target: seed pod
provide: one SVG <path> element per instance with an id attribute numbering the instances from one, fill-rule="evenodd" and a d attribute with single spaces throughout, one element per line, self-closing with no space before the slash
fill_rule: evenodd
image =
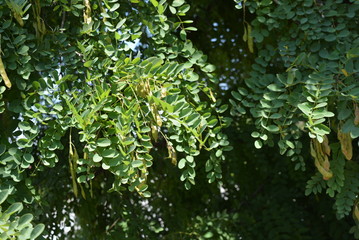
<path id="1" fill-rule="evenodd" d="M 353 153 L 352 144 L 352 140 L 350 134 L 351 133 L 342 133 L 340 129 L 338 129 L 338 138 L 341 144 L 341 149 L 343 154 L 347 160 L 351 160 L 352 158 Z"/>
<path id="2" fill-rule="evenodd" d="M 359 221 L 359 210 L 357 204 L 355 204 L 354 211 L 354 216 L 357 221 Z"/>
<path id="3" fill-rule="evenodd" d="M 331 150 L 329 145 L 329 141 L 326 135 L 325 134 L 323 138 L 324 140 L 321 144 L 323 152 L 327 155 L 330 156 Z"/>
<path id="4" fill-rule="evenodd" d="M 341 69 L 341 70 L 345 77 L 348 77 L 349 76 L 348 72 L 344 69 Z"/>
<path id="5" fill-rule="evenodd" d="M 243 36 L 243 40 L 245 43 L 248 39 L 247 29 L 245 25 L 244 26 L 244 32 Z"/>
<path id="6" fill-rule="evenodd" d="M 71 142 L 71 136 L 70 134 L 69 151 L 69 164 L 72 181 L 74 194 L 76 198 L 78 195 L 78 189 L 76 180 L 76 176 L 77 162 L 79 158 L 75 145 Z"/>
<path id="7" fill-rule="evenodd" d="M 154 141 L 157 142 L 158 138 L 158 130 L 156 126 L 151 124 L 151 134 Z"/>
<path id="8" fill-rule="evenodd" d="M 157 107 L 153 102 L 151 105 L 151 110 L 155 123 L 156 121 L 157 126 L 161 127 L 162 125 L 162 120 L 157 108 Z"/>
<path id="9" fill-rule="evenodd" d="M 167 89 L 163 87 L 161 90 L 161 98 L 163 98 L 167 96 Z"/>
<path id="10" fill-rule="evenodd" d="M 318 159 L 317 158 L 316 152 L 313 145 L 313 141 L 311 141 L 310 144 L 310 151 L 311 155 L 314 159 Z"/>
<path id="11" fill-rule="evenodd" d="M 6 87 L 11 88 L 12 85 L 9 79 L 5 70 L 5 68 L 2 61 L 1 54 L 1 48 L 0 51 L 0 74 L 2 78 L 4 81 Z"/>
<path id="12" fill-rule="evenodd" d="M 315 165 L 320 173 L 322 174 L 324 180 L 328 180 L 333 177 L 333 173 L 330 169 L 330 164 L 327 153 L 329 151 L 325 152 L 326 145 L 329 143 L 323 144 L 319 143 L 316 139 L 312 139 L 310 143 L 310 149 L 312 157 L 315 159 Z"/>
<path id="13" fill-rule="evenodd" d="M 253 36 L 251 35 L 252 31 L 252 28 L 250 24 L 247 24 L 248 36 L 247 34 L 248 39 L 248 43 L 247 41 L 249 51 L 252 53 L 254 53 L 253 42 Z"/>
<path id="14" fill-rule="evenodd" d="M 150 95 L 151 95 L 150 86 L 148 81 L 144 81 L 146 82 L 142 82 L 138 84 L 136 88 L 136 92 L 139 97 L 145 98 Z"/>
<path id="15" fill-rule="evenodd" d="M 333 174 L 331 170 L 330 169 L 328 170 L 323 167 L 319 162 L 320 161 L 315 160 L 315 165 L 320 173 L 322 174 L 324 180 L 328 180 L 333 177 Z M 329 161 L 328 162 L 329 164 Z"/>
<path id="16" fill-rule="evenodd" d="M 355 116 L 354 123 L 355 125 L 359 125 L 359 108 L 357 104 L 355 102 L 354 107 L 354 112 Z"/>
<path id="17" fill-rule="evenodd" d="M 91 8 L 89 0 L 84 0 L 84 3 L 85 7 L 83 15 L 84 17 L 84 23 L 86 24 L 90 24 L 92 22 L 91 13 Z"/>
<path id="18" fill-rule="evenodd" d="M 177 157 L 176 152 L 171 143 L 169 142 L 167 145 L 167 147 L 170 160 L 171 158 L 171 163 L 176 166 L 177 164 Z"/>

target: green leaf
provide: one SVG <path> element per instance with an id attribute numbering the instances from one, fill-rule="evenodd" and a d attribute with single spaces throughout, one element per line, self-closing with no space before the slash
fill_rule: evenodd
<path id="1" fill-rule="evenodd" d="M 194 157 L 192 156 L 186 156 L 186 160 L 190 163 L 192 163 L 194 161 Z"/>
<path id="2" fill-rule="evenodd" d="M 82 175 L 78 177 L 77 180 L 78 183 L 83 183 L 87 181 L 87 179 L 86 175 Z"/>
<path id="3" fill-rule="evenodd" d="M 178 7 L 184 4 L 186 2 L 183 0 L 174 0 L 172 4 L 173 7 Z"/>
<path id="4" fill-rule="evenodd" d="M 251 136 L 254 138 L 258 138 L 260 135 L 260 133 L 255 131 L 251 133 Z"/>
<path id="5" fill-rule="evenodd" d="M 349 59 L 357 57 L 359 57 L 359 48 L 352 48 L 354 49 L 350 49 L 347 53 L 347 58 Z"/>
<path id="6" fill-rule="evenodd" d="M 111 56 L 115 53 L 116 49 L 111 45 L 107 45 L 105 48 L 105 52 L 107 56 Z"/>
<path id="7" fill-rule="evenodd" d="M 28 163 L 33 163 L 34 162 L 34 158 L 31 154 L 27 153 L 26 152 L 23 156 L 24 160 Z"/>
<path id="8" fill-rule="evenodd" d="M 6 150 L 6 146 L 2 144 L 0 144 L 0 157 Z"/>
<path id="9" fill-rule="evenodd" d="M 275 125 L 270 125 L 265 128 L 270 132 L 278 132 L 279 131 L 279 127 Z"/>
<path id="10" fill-rule="evenodd" d="M 210 232 L 206 232 L 203 236 L 205 238 L 212 238 L 213 237 L 213 233 L 209 231 Z"/>
<path id="11" fill-rule="evenodd" d="M 10 193 L 10 189 L 1 189 L 0 192 L 0 204 L 2 204 L 7 198 Z"/>
<path id="12" fill-rule="evenodd" d="M 16 202 L 17 203 L 13 203 L 5 212 L 5 215 L 11 215 L 16 212 L 20 212 L 23 208 L 23 207 L 22 203 Z"/>
<path id="13" fill-rule="evenodd" d="M 120 6 L 120 4 L 119 3 L 115 3 L 111 8 L 109 11 L 112 12 L 116 11 Z"/>
<path id="14" fill-rule="evenodd" d="M 151 197 L 151 193 L 148 191 L 146 191 L 141 194 L 146 198 L 147 198 Z"/>
<path id="15" fill-rule="evenodd" d="M 322 136 L 326 135 L 330 133 L 330 128 L 323 124 L 319 124 L 312 127 L 314 133 L 315 133 Z"/>
<path id="16" fill-rule="evenodd" d="M 135 160 L 134 162 L 133 160 L 131 164 L 133 168 L 137 168 L 142 166 L 143 165 L 143 161 L 141 160 Z"/>
<path id="17" fill-rule="evenodd" d="M 96 153 L 93 158 L 93 161 L 96 162 L 101 162 L 102 158 L 103 159 L 100 155 Z"/>
<path id="18" fill-rule="evenodd" d="M 106 158 L 113 158 L 117 156 L 118 156 L 118 152 L 114 149 L 107 149 L 103 151 L 101 155 Z"/>
<path id="19" fill-rule="evenodd" d="M 231 93 L 234 98 L 239 101 L 243 100 L 242 99 L 242 96 L 240 95 L 241 94 L 235 91 L 232 91 Z"/>
<path id="20" fill-rule="evenodd" d="M 215 70 L 215 66 L 211 64 L 206 65 L 204 68 L 201 69 L 205 72 L 213 72 Z"/>
<path id="21" fill-rule="evenodd" d="M 263 145 L 261 140 L 256 140 L 254 143 L 255 147 L 258 149 L 262 148 Z"/>
<path id="22" fill-rule="evenodd" d="M 124 18 L 116 25 L 116 29 L 120 29 L 126 21 L 126 18 Z"/>
<path id="23" fill-rule="evenodd" d="M 31 125 L 26 121 L 23 121 L 19 123 L 19 128 L 22 130 L 27 131 L 31 129 Z"/>
<path id="24" fill-rule="evenodd" d="M 298 108 L 306 115 L 309 116 L 311 113 L 311 106 L 310 108 L 309 103 L 305 102 L 305 103 L 298 104 Z"/>
<path id="25" fill-rule="evenodd" d="M 271 84 L 267 86 L 268 89 L 275 92 L 281 92 L 285 91 L 285 89 L 280 87 L 279 85 L 275 84 Z"/>
<path id="26" fill-rule="evenodd" d="M 187 36 L 187 34 L 185 30 L 183 28 L 180 32 L 180 37 L 182 40 L 186 40 Z"/>
<path id="27" fill-rule="evenodd" d="M 151 128 L 146 126 L 145 126 L 141 128 L 140 132 L 142 133 L 146 133 L 151 131 Z"/>
<path id="28" fill-rule="evenodd" d="M 215 118 L 211 120 L 207 123 L 208 127 L 213 128 L 215 125 L 216 127 L 217 122 L 218 124 L 218 119 Z"/>
<path id="29" fill-rule="evenodd" d="M 192 113 L 192 109 L 188 107 L 189 108 L 182 109 L 180 112 L 179 116 L 180 118 L 184 118 L 188 116 Z"/>
<path id="30" fill-rule="evenodd" d="M 18 222 L 18 229 L 20 229 L 20 230 L 31 222 L 33 218 L 33 215 L 29 213 L 27 214 L 23 214 L 25 215 L 21 216 Z"/>
<path id="31" fill-rule="evenodd" d="M 177 168 L 182 169 L 184 168 L 186 164 L 186 160 L 183 158 L 179 161 L 178 166 L 179 167 Z"/>
<path id="32" fill-rule="evenodd" d="M 174 107 L 170 104 L 154 96 L 150 96 L 150 97 L 156 104 L 161 106 L 162 109 L 168 111 L 170 113 L 172 113 L 174 109 Z"/>
<path id="33" fill-rule="evenodd" d="M 150 2 L 154 5 L 152 6 L 157 7 L 159 3 L 158 2 L 157 0 L 150 0 Z"/>
<path id="34" fill-rule="evenodd" d="M 29 48 L 28 46 L 24 45 L 22 46 L 18 49 L 17 53 L 21 55 L 27 55 Z"/>
<path id="35" fill-rule="evenodd" d="M 111 145 L 111 140 L 106 138 L 98 138 L 96 142 L 97 146 L 102 147 L 107 147 Z"/>
<path id="36" fill-rule="evenodd" d="M 92 66 L 93 62 L 93 60 L 88 60 L 90 61 L 86 61 L 84 64 L 84 66 L 89 68 L 90 67 Z"/>
<path id="37" fill-rule="evenodd" d="M 45 225 L 43 224 L 39 224 L 35 226 L 31 233 L 30 238 L 31 240 L 35 239 L 40 236 L 43 231 L 44 231 L 45 227 Z"/>

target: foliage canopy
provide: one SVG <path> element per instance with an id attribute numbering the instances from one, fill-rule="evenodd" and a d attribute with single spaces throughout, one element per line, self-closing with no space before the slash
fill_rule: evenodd
<path id="1" fill-rule="evenodd" d="M 0 0 L 0 238 L 5 239 L 156 239 L 328 239 L 342 239 L 347 233 L 350 224 L 359 222 L 357 196 L 359 191 L 357 141 L 359 134 L 359 85 L 357 80 L 359 70 L 358 1 L 269 1 L 235 0 L 232 5 L 224 1 L 193 1 L 190 5 L 183 0 L 166 1 L 112 0 L 91 1 L 87 0 Z M 359 224 L 349 230 L 359 238 Z M 331 211 L 333 205 L 338 219 L 345 219 L 337 223 Z M 328 231 L 328 224 L 341 225 Z M 279 149 L 278 154 L 270 149 L 276 144 Z M 256 150 L 252 148 L 252 136 Z"/>

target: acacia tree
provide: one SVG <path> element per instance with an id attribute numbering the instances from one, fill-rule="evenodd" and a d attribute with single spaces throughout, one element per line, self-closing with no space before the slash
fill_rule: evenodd
<path id="1" fill-rule="evenodd" d="M 243 18 L 243 41 L 247 43 L 248 54 L 254 56 L 250 71 L 244 73 L 244 84 L 231 93 L 236 100 L 232 100 L 232 114 L 239 116 L 250 116 L 256 128 L 252 133 L 255 147 L 259 149 L 266 143 L 270 146 L 277 145 L 281 154 L 291 159 L 295 164 L 295 169 L 305 170 L 306 166 L 316 165 L 317 172 L 307 183 L 305 194 L 319 194 L 323 191 L 335 200 L 334 207 L 338 219 L 342 219 L 352 213 L 356 225 L 349 230 L 358 238 L 359 234 L 358 228 L 359 212 L 357 205 L 358 185 L 358 156 L 357 151 L 359 131 L 358 84 L 359 60 L 358 15 L 359 5 L 357 1 L 318 1 L 305 0 L 292 2 L 286 1 L 236 1 L 236 7 L 242 10 Z M 309 152 L 315 161 L 305 162 L 305 152 Z"/>
<path id="2" fill-rule="evenodd" d="M 78 1 L 0 0 L 0 74 L 0 119 L 1 205 L 0 238 L 92 239 L 312 239 L 345 239 L 353 217 L 337 222 L 332 214 L 330 197 L 334 197 L 338 217 L 343 218 L 352 211 L 356 222 L 357 163 L 343 158 L 358 158 L 349 138 L 356 138 L 357 64 L 357 3 L 342 1 L 243 1 L 236 1 L 237 10 L 226 1 L 193 1 L 190 6 L 183 1 L 138 1 Z M 230 124 L 225 102 L 232 105 L 231 113 L 235 121 L 230 129 L 222 129 Z M 229 141 L 237 148 L 224 160 L 223 151 L 230 150 Z M 221 195 L 216 186 L 205 181 L 213 182 L 220 177 Z M 279 144 L 278 154 L 264 144 Z M 211 62 L 217 66 L 216 76 L 204 53 L 208 54 Z M 318 171 L 307 184 L 306 197 L 304 184 L 313 172 Z M 255 138 L 256 152 L 251 146 L 250 135 Z M 293 160 L 284 162 L 282 154 Z M 192 191 L 182 191 L 191 187 Z"/>
<path id="3" fill-rule="evenodd" d="M 221 106 L 211 88 L 217 81 L 213 74 L 214 66 L 206 62 L 206 56 L 195 48 L 186 36 L 187 32 L 196 30 L 184 16 L 191 7 L 182 0 L 170 2 L 153 0 L 149 1 L 38 1 L 15 0 L 11 1 L 0 1 L 1 29 L 1 56 L 0 67 L 2 80 L 0 109 L 1 131 L 0 155 L 1 159 L 1 205 L 6 211 L 2 213 L 1 238 L 33 239 L 41 235 L 44 225 L 37 225 L 33 228 L 31 212 L 43 219 L 62 214 L 60 207 L 71 212 L 71 202 L 78 202 L 88 198 L 89 202 L 101 199 L 102 192 L 136 192 L 143 197 L 151 197 L 148 184 L 149 170 L 155 161 L 168 161 L 182 170 L 180 178 L 187 190 L 195 183 L 197 157 L 203 150 L 211 152 L 205 162 L 208 181 L 212 182 L 221 177 L 220 163 L 224 160 L 223 151 L 230 150 L 229 143 L 221 130 L 229 124 L 229 119 L 220 116 L 227 106 Z M 49 185 L 65 191 L 57 196 L 48 195 Z M 47 236 L 59 234 L 59 228 L 48 224 Z M 24 203 L 28 213 L 19 218 L 13 216 L 20 211 Z M 115 215 L 116 212 L 108 213 L 115 203 L 108 203 L 108 207 L 100 215 Z M 55 197 L 62 200 L 58 206 L 47 206 Z M 113 226 L 105 224 L 109 237 Z M 84 229 L 88 223 L 79 222 Z M 159 153 L 156 149 L 165 150 Z"/>

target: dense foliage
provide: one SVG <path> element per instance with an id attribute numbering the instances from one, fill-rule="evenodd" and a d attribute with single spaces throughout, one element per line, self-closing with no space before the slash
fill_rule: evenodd
<path id="1" fill-rule="evenodd" d="M 339 220 L 354 211 L 355 221 L 359 220 L 359 212 L 355 202 L 358 193 L 357 162 L 356 148 L 353 149 L 352 141 L 356 147 L 359 134 L 358 82 L 359 62 L 359 34 L 357 30 L 359 5 L 357 1 L 346 2 L 340 1 L 312 1 L 308 0 L 282 3 L 269 1 L 254 2 L 250 1 L 237 1 L 237 8 L 242 9 L 244 16 L 247 11 L 256 15 L 252 21 L 243 21 L 245 31 L 242 39 L 247 42 L 250 54 L 257 50 L 255 59 L 248 76 L 244 78 L 245 85 L 231 93 L 238 102 L 233 102 L 233 114 L 250 114 L 257 129 L 250 134 L 256 139 L 254 143 L 256 148 L 261 148 L 264 142 L 272 147 L 276 141 L 281 154 L 291 158 L 296 164 L 295 169 L 305 169 L 305 163 L 302 154 L 303 142 L 300 138 L 305 132 L 311 139 L 305 151 L 310 151 L 318 171 L 307 184 L 306 195 L 325 191 L 331 197 L 335 198 L 334 206 Z M 359 236 L 358 227 L 353 227 L 351 231 Z"/>
<path id="2" fill-rule="evenodd" d="M 154 159 L 155 145 L 160 144 L 168 150 L 168 159 L 182 170 L 181 179 L 188 190 L 195 181 L 196 157 L 202 149 L 212 151 L 205 165 L 209 181 L 214 182 L 216 178 L 221 178 L 220 162 L 224 159 L 222 152 L 228 149 L 228 141 L 220 129 L 228 124 L 229 120 L 218 115 L 225 110 L 225 106 L 219 106 L 210 85 L 217 82 L 212 73 L 214 66 L 206 63 L 206 57 L 192 46 L 191 41 L 186 39 L 186 31 L 196 30 L 189 25 L 190 21 L 181 20 L 190 7 L 182 1 L 176 1 L 169 7 L 172 13 L 168 18 L 164 13 L 167 3 L 153 0 L 149 2 L 131 1 L 105 1 L 92 4 L 88 1 L 73 1 L 49 2 L 6 1 L 1 3 L 2 26 L 1 30 L 2 58 L 2 79 L 5 84 L 2 88 L 2 126 L 1 139 L 2 186 L 9 195 L 17 192 L 17 185 L 26 184 L 27 189 L 32 187 L 39 171 L 46 171 L 64 161 L 67 152 L 72 181 L 72 189 L 75 197 L 92 198 L 96 185 L 100 174 L 110 178 L 111 186 L 108 191 L 124 191 L 127 184 L 129 191 L 137 191 L 142 197 L 149 197 L 147 178 Z M 37 193 L 31 193 L 28 202 L 47 200 Z M 132 42 L 138 40 L 138 44 Z"/>
<path id="3" fill-rule="evenodd" d="M 240 1 L 197 0 L 187 3 L 183 0 L 166 1 L 120 0 L 0 0 L 0 239 L 302 239 L 348 239 L 349 226 L 359 223 L 357 196 L 359 191 L 357 141 L 359 135 L 358 76 L 359 68 L 358 1 Z M 359 226 L 353 226 L 350 231 L 359 237 Z"/>

